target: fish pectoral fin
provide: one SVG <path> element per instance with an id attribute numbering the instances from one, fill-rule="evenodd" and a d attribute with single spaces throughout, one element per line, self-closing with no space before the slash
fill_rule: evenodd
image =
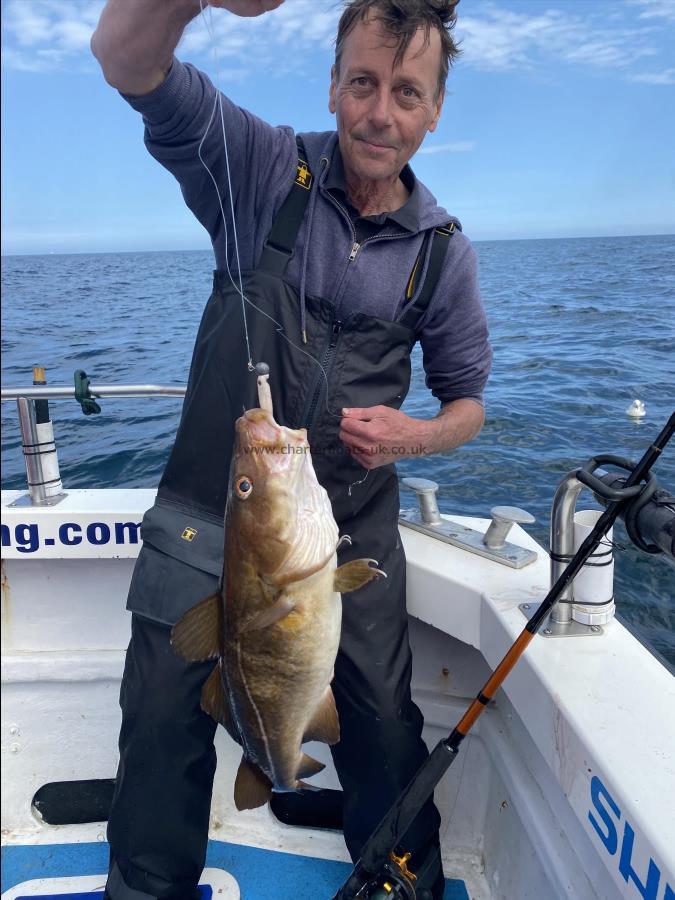
<path id="1" fill-rule="evenodd" d="M 259 768 L 242 756 L 235 781 L 234 790 L 235 807 L 239 810 L 258 808 L 268 802 L 272 792 L 272 782 Z"/>
<path id="2" fill-rule="evenodd" d="M 220 665 L 217 665 L 204 684 L 201 693 L 201 709 L 226 729 L 228 733 L 237 743 L 241 743 L 238 730 L 235 724 L 232 714 L 228 697 L 225 692 Z"/>
<path id="3" fill-rule="evenodd" d="M 378 561 L 364 558 L 345 563 L 336 569 L 334 577 L 334 591 L 341 593 L 346 593 L 354 591 L 362 587 L 373 579 L 381 576 L 386 577 L 384 572 L 376 568 Z"/>
<path id="4" fill-rule="evenodd" d="M 307 741 L 316 740 L 332 745 L 338 743 L 340 736 L 339 721 L 332 689 L 328 686 L 303 736 L 303 742 Z"/>
<path id="5" fill-rule="evenodd" d="M 182 617 L 173 627 L 171 633 L 171 646 L 176 653 L 187 661 L 203 661 L 218 657 L 220 653 L 220 642 L 222 611 L 221 598 L 218 592 L 201 601 L 186 612 Z"/>
<path id="6" fill-rule="evenodd" d="M 321 772 L 325 767 L 326 765 L 314 759 L 307 754 L 303 753 L 295 778 L 300 779 L 310 777 Z"/>
<path id="7" fill-rule="evenodd" d="M 264 628 L 279 621 L 291 612 L 295 607 L 296 603 L 288 596 L 282 593 L 278 600 L 271 606 L 258 613 L 250 620 L 243 625 L 240 630 L 242 632 Z"/>

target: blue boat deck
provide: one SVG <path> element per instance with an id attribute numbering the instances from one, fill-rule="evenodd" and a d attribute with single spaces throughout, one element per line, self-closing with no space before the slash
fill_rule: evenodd
<path id="1" fill-rule="evenodd" d="M 238 883 L 242 900 L 330 900 L 352 870 L 347 862 L 314 858 L 211 840 L 208 847 L 206 867 L 224 870 L 232 875 Z M 9 845 L 2 848 L 2 896 L 14 888 L 33 880 L 102 875 L 108 870 L 108 845 L 103 842 L 46 845 Z M 39 894 L 32 892 L 28 894 L 13 892 L 13 900 L 51 900 L 56 897 L 60 900 L 102 900 L 103 888 L 81 892 L 67 887 L 68 893 L 59 892 L 58 883 Z M 469 894 L 463 881 L 447 879 L 444 900 L 469 900 Z M 208 885 L 202 887 L 202 900 L 211 900 L 213 893 Z"/>

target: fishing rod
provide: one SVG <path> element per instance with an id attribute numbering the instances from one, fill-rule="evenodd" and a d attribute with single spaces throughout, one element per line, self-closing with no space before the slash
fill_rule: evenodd
<path id="1" fill-rule="evenodd" d="M 673 412 L 664 428 L 630 472 L 622 487 L 605 488 L 605 496 L 610 493 L 606 508 L 591 531 L 478 694 L 448 737 L 441 739 L 369 838 L 351 874 L 332 900 L 393 900 L 415 900 L 414 875 L 407 870 L 408 853 L 397 856 L 395 851 L 400 841 L 450 766 L 456 759 L 461 743 L 522 655 L 555 604 L 605 536 L 619 515 L 630 517 L 632 504 L 640 505 L 644 490 L 653 491 L 653 479 L 646 480 L 650 470 L 675 432 L 675 412 Z M 596 492 L 604 490 L 599 478 L 591 481 Z M 592 465 L 602 459 L 610 461 L 611 457 L 598 457 L 591 460 Z M 590 480 L 584 472 L 584 484 Z"/>

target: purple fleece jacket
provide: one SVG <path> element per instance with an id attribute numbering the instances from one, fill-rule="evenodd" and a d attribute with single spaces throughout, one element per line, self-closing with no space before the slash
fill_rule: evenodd
<path id="1" fill-rule="evenodd" d="M 361 244 L 353 261 L 354 229 L 348 214 L 323 185 L 337 147 L 337 132 L 302 133 L 316 192 L 305 216 L 285 279 L 295 288 L 333 303 L 340 318 L 356 311 L 395 321 L 403 308 L 406 287 L 422 243 L 425 229 L 455 221 L 417 180 L 417 228 L 410 230 L 390 221 L 382 232 Z M 175 60 L 166 80 L 153 92 L 142 97 L 124 97 L 144 117 L 146 146 L 151 154 L 178 179 L 186 203 L 210 235 L 218 269 L 230 267 L 236 281 L 236 264 L 220 114 L 216 101 L 218 94 L 209 78 L 192 66 Z M 418 327 L 427 385 L 441 404 L 461 397 L 480 401 L 492 362 L 486 323 L 478 289 L 476 255 L 468 239 L 458 230 L 452 238 L 436 291 Z M 233 194 L 241 271 L 255 268 L 276 213 L 296 176 L 297 152 L 294 131 L 289 127 L 273 127 L 221 95 Z M 217 183 L 225 212 L 224 221 L 214 183 L 199 159 L 200 153 Z M 424 270 L 416 280 L 418 289 L 423 282 Z"/>

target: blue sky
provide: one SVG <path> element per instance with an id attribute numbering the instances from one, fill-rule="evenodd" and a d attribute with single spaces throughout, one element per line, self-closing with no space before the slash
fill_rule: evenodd
<path id="1" fill-rule="evenodd" d="M 457 30 L 464 52 L 450 76 L 442 121 L 413 161 L 414 170 L 475 240 L 592 235 L 675 233 L 675 0 L 461 0 Z M 140 119 L 104 81 L 87 45 L 103 4 L 101 0 L 2 0 L 2 253 L 28 253 L 209 248 L 208 236 L 184 207 L 177 183 L 145 153 Z M 206 70 L 235 100 L 274 124 L 290 124 L 299 130 L 323 130 L 334 126 L 327 105 L 327 88 L 340 3 L 333 0 L 288 0 L 277 12 L 255 19 L 241 19 L 222 11 L 213 11 L 214 42 L 200 19 L 187 32 L 177 54 Z"/>

